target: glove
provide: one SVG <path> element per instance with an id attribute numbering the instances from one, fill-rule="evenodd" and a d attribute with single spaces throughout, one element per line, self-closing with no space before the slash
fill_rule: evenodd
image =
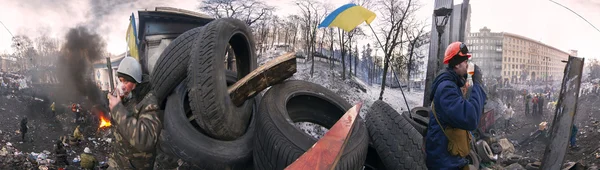
<path id="1" fill-rule="evenodd" d="M 474 73 L 472 77 L 473 82 L 478 84 L 483 85 L 482 76 L 481 70 L 478 65 L 474 65 Z"/>

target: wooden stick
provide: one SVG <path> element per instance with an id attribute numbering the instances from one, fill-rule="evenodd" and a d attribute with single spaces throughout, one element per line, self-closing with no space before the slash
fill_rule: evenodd
<path id="1" fill-rule="evenodd" d="M 228 88 L 228 92 L 233 104 L 237 106 L 241 106 L 248 98 L 252 98 L 260 92 L 268 87 L 281 82 L 290 77 L 296 72 L 296 61 L 295 52 L 291 52 L 278 57 L 257 68 Z"/>

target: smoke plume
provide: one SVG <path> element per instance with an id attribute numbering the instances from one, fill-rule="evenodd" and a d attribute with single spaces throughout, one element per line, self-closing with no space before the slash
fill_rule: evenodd
<path id="1" fill-rule="evenodd" d="M 69 30 L 66 35 L 64 44 L 61 50 L 61 55 L 59 61 L 59 67 L 61 71 L 61 76 L 59 76 L 65 92 L 71 100 L 75 100 L 75 102 L 80 102 L 85 96 L 93 105 L 100 104 L 106 104 L 105 100 L 103 100 L 101 91 L 92 79 L 93 67 L 92 63 L 100 60 L 104 58 L 106 45 L 103 39 L 97 34 L 92 32 L 87 28 L 83 26 L 78 26 Z"/>

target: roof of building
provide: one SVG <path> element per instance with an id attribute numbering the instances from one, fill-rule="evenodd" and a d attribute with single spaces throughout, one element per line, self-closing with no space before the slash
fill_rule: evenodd
<path id="1" fill-rule="evenodd" d="M 558 51 L 566 54 L 569 55 L 570 53 L 564 51 L 557 48 L 544 43 L 540 41 L 536 40 L 520 35 L 512 33 L 506 32 L 491 32 L 491 29 L 487 28 L 488 27 L 484 27 L 480 29 L 479 32 L 471 32 L 474 33 L 480 33 L 484 32 L 495 33 L 501 33 L 501 34 L 510 36 L 515 37 L 521 39 L 527 40 L 533 42 L 535 42 L 547 47 Z"/>
<path id="2" fill-rule="evenodd" d="M 520 35 L 512 33 L 506 32 L 501 32 L 505 35 L 506 35 L 518 38 L 523 39 L 530 41 L 535 42 L 547 47 L 558 51 L 566 54 L 568 55 L 570 54 L 566 52 L 557 48 L 544 43 L 540 41 L 536 40 Z"/>

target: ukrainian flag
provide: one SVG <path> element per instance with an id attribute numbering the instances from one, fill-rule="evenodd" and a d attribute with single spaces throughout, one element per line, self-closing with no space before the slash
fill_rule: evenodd
<path id="1" fill-rule="evenodd" d="M 318 28 L 329 27 L 337 27 L 349 32 L 363 22 L 369 24 L 375 19 L 376 15 L 375 13 L 361 6 L 350 3 L 342 6 L 335 10 L 330 14 L 319 24 Z"/>
<path id="2" fill-rule="evenodd" d="M 129 55 L 139 61 L 138 44 L 137 34 L 135 20 L 133 12 L 130 18 L 130 24 L 127 31 L 126 39 L 129 51 Z"/>

